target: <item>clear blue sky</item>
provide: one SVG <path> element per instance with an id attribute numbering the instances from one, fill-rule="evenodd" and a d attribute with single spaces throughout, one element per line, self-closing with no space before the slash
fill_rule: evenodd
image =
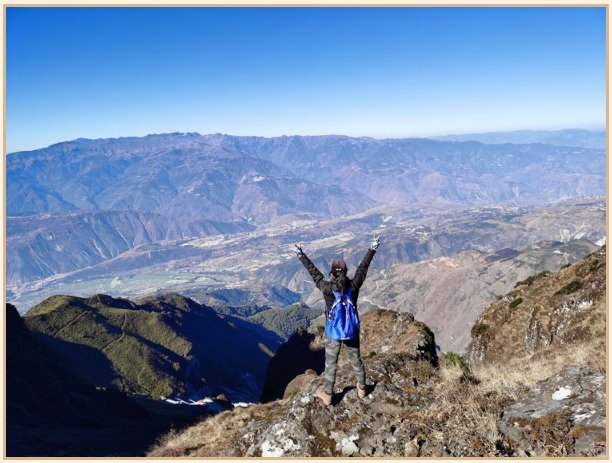
<path id="1" fill-rule="evenodd" d="M 127 136 L 171 132 L 229 133 L 238 135 L 343 134 L 355 136 L 402 137 L 519 129 L 605 128 L 605 8 L 115 8 L 7 7 L 7 152 L 32 149 L 71 139 Z"/>

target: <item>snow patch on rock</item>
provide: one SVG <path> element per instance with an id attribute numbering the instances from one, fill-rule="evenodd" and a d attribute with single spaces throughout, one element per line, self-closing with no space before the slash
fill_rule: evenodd
<path id="1" fill-rule="evenodd" d="M 555 400 L 563 400 L 570 397 L 572 394 L 572 389 L 570 388 L 562 387 L 558 389 L 552 394 L 552 399 Z"/>

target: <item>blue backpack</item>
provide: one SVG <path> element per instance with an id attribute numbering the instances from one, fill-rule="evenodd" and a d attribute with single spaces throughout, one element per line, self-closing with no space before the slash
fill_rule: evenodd
<path id="1" fill-rule="evenodd" d="M 332 340 L 340 341 L 354 339 L 358 336 L 360 325 L 359 317 L 356 309 L 353 304 L 351 299 L 352 287 L 349 286 L 344 296 L 340 292 L 334 291 L 335 300 L 330 310 L 326 324 L 326 333 Z"/>

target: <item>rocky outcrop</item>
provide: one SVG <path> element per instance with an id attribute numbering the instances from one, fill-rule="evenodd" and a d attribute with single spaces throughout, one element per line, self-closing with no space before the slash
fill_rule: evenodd
<path id="1" fill-rule="evenodd" d="M 533 387 L 518 401 L 505 409 L 497 425 L 513 447 L 517 448 L 519 456 L 543 456 L 556 455 L 595 456 L 605 452 L 606 434 L 606 424 L 605 375 L 596 374 L 583 367 L 569 367 L 558 374 Z"/>
<path id="2" fill-rule="evenodd" d="M 411 423 L 410 415 L 417 412 L 430 400 L 421 386 L 434 374 L 437 358 L 433 333 L 423 324 L 414 320 L 412 316 L 385 310 L 368 312 L 362 318 L 362 352 L 368 380 L 368 396 L 362 400 L 357 395 L 354 374 L 346 356 L 341 353 L 337 373 L 336 390 L 330 407 L 324 406 L 314 395 L 323 380 L 314 370 L 307 370 L 288 383 L 283 400 L 222 414 L 201 424 L 199 429 L 191 429 L 190 449 L 182 449 L 182 437 L 178 436 L 152 452 L 152 456 L 273 456 L 297 457 L 320 456 L 406 456 L 407 443 L 415 439 L 418 429 Z M 323 339 L 323 328 L 314 328 L 310 334 L 292 338 L 294 344 L 310 338 L 309 345 L 320 346 Z M 220 439 L 199 439 L 193 435 L 215 434 L 214 429 L 223 428 L 229 435 Z M 276 368 L 282 369 L 280 362 Z"/>
<path id="3" fill-rule="evenodd" d="M 524 365 L 534 364 L 545 359 L 556 359 L 557 363 L 584 350 L 584 365 L 563 365 L 551 376 L 518 394 L 518 399 L 507 405 L 501 412 L 498 427 L 511 454 L 521 456 L 593 456 L 605 453 L 606 391 L 603 360 L 597 360 L 598 355 L 604 356 L 606 325 L 606 246 L 578 262 L 554 274 L 541 273 L 518 283 L 513 291 L 491 306 L 481 315 L 472 329 L 472 340 L 468 352 L 472 363 L 495 367 L 503 364 Z"/>
<path id="4" fill-rule="evenodd" d="M 526 280 L 516 288 L 523 296 L 541 301 L 561 299 L 561 307 L 573 297 L 576 316 L 558 317 L 553 304 L 548 311 L 552 324 L 540 326 L 555 327 L 553 341 L 533 352 L 525 347 L 529 325 L 523 321 L 514 325 L 511 315 L 495 328 L 475 327 L 472 333 L 474 340 L 494 340 L 491 344 L 481 344 L 485 359 L 468 364 L 460 355 L 450 353 L 437 358 L 433 332 L 410 315 L 384 310 L 368 312 L 362 318 L 362 352 L 368 380 L 368 395 L 363 399 L 358 398 L 352 368 L 343 353 L 339 360 L 336 387 L 331 406 L 325 406 L 314 394 L 324 379 L 314 370 L 306 370 L 287 383 L 281 399 L 218 415 L 182 432 L 168 435 L 150 452 L 148 456 L 235 457 L 405 457 L 598 456 L 605 453 L 605 368 L 590 359 L 600 354 L 605 332 L 605 312 L 601 307 L 605 286 L 605 252 L 604 248 L 580 262 L 554 275 L 540 275 Z M 303 346 L 322 346 L 322 328 L 314 328 L 308 334 L 302 333 Z M 592 312 L 579 296 L 595 297 Z M 278 372 L 292 360 L 288 357 L 276 366 Z M 541 307 L 538 315 L 543 318 L 547 312 Z M 499 349 L 496 363 L 492 348 Z M 583 286 L 570 283 L 579 279 Z"/>
<path id="5" fill-rule="evenodd" d="M 433 365 L 437 364 L 437 357 L 434 336 L 427 326 L 414 320 L 414 315 L 407 313 L 399 313 L 387 310 L 375 310 L 362 315 L 362 327 L 360 338 L 362 358 L 370 358 L 379 354 L 403 353 L 413 360 L 425 360 Z M 262 403 L 287 396 L 287 386 L 297 377 L 308 376 L 307 370 L 312 370 L 318 374 L 323 372 L 325 359 L 324 355 L 325 335 L 323 326 L 313 326 L 309 331 L 299 330 L 284 344 L 279 348 L 268 367 L 262 398 Z M 348 368 L 348 359 L 341 354 L 339 365 Z"/>
<path id="6" fill-rule="evenodd" d="M 424 404 L 424 399 L 420 394 L 403 389 L 383 381 L 377 381 L 364 401 L 358 398 L 353 379 L 348 375 L 343 374 L 341 378 L 342 392 L 334 397 L 333 408 L 324 407 L 314 396 L 315 391 L 319 384 L 315 381 L 310 382 L 307 387 L 287 403 L 284 414 L 268 421 L 250 423 L 240 445 L 244 456 L 283 456 L 287 457 L 332 456 L 372 456 L 403 455 L 406 442 L 411 440 L 411 428 L 406 414 Z M 388 368 L 392 366 L 388 363 L 381 367 Z"/>

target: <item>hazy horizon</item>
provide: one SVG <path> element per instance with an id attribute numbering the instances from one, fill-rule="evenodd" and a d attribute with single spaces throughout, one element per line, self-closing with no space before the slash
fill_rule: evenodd
<path id="1" fill-rule="evenodd" d="M 244 134 L 213 132 L 204 133 L 187 131 L 173 131 L 155 133 L 133 134 L 113 136 L 104 136 L 95 138 L 85 137 L 81 137 L 65 140 L 59 140 L 48 145 L 35 147 L 16 151 L 6 152 L 7 155 L 23 152 L 34 151 L 47 148 L 53 145 L 81 140 L 114 140 L 130 138 L 141 138 L 149 136 L 158 136 L 176 134 L 195 134 L 201 136 L 219 135 L 233 137 L 247 137 L 270 138 L 293 137 L 334 137 L 363 138 L 379 140 L 420 139 L 434 139 L 444 137 L 451 137 L 458 136 L 500 134 L 509 134 L 525 132 L 544 133 L 553 133 L 565 131 L 582 131 L 594 133 L 602 132 L 606 133 L 606 128 L 587 128 L 573 127 L 567 128 L 546 130 L 526 129 L 521 129 L 502 131 L 472 132 L 460 133 L 445 133 L 437 135 L 421 136 L 378 137 L 366 135 L 350 135 L 339 133 L 300 134 L 296 133 L 264 136 L 256 134 Z"/>

